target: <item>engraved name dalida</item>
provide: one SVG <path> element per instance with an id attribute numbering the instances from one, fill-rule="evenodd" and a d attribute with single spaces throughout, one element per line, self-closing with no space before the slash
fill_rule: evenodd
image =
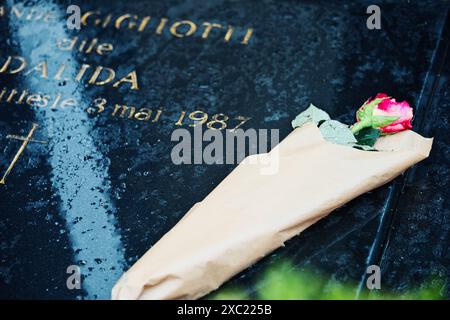
<path id="1" fill-rule="evenodd" d="M 52 70 L 49 68 L 45 60 L 32 65 L 29 65 L 26 59 L 20 56 L 8 56 L 2 64 L 0 59 L 0 74 L 22 74 L 25 76 L 33 75 L 45 79 L 52 79 L 58 81 L 73 80 L 79 82 L 83 81 L 90 85 L 96 85 L 100 86 L 107 85 L 112 85 L 112 87 L 117 88 L 125 85 L 132 90 L 139 90 L 137 75 L 134 70 L 125 75 L 118 77 L 113 69 L 102 66 L 92 66 L 88 64 L 81 64 L 78 69 L 73 79 L 67 78 L 65 74 L 65 64 L 61 63 L 58 67 Z"/>
<path id="2" fill-rule="evenodd" d="M 222 37 L 224 42 L 236 42 L 245 45 L 249 43 L 254 33 L 254 29 L 228 25 L 223 23 L 207 22 L 200 22 L 188 20 L 176 20 L 174 21 L 164 17 L 158 18 L 150 16 L 141 16 L 131 13 L 119 13 L 121 14 L 106 13 L 96 10 L 83 12 L 81 16 L 81 23 L 83 27 L 109 28 L 113 28 L 120 31 L 130 31 L 139 34 L 149 32 L 156 35 L 169 34 L 177 38 L 196 36 L 206 39 L 213 35 L 216 37 Z M 12 17 L 29 21 L 42 21 L 46 23 L 56 19 L 54 12 L 41 10 L 37 8 L 20 8 L 17 6 L 12 6 L 9 13 Z M 7 8 L 0 6 L 0 17 L 6 16 Z"/>

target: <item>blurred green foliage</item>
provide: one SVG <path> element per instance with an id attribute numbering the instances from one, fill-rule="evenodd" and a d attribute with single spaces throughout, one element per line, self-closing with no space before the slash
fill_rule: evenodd
<path id="1" fill-rule="evenodd" d="M 276 300 L 307 300 L 311 299 L 320 300 L 352 300 L 356 298 L 357 286 L 356 282 L 349 281 L 347 282 L 338 281 L 322 273 L 308 269 L 300 270 L 287 260 L 276 263 L 268 267 L 257 281 L 255 286 L 256 292 L 249 293 L 244 288 L 227 284 L 206 298 L 220 300 L 235 300 L 256 299 L 267 300 L 271 299 Z M 370 293 L 360 299 L 383 300 L 435 300 L 444 299 L 445 280 L 441 278 L 433 277 L 423 283 L 420 287 L 400 293 L 391 292 L 383 288 L 380 290 L 366 290 Z"/>

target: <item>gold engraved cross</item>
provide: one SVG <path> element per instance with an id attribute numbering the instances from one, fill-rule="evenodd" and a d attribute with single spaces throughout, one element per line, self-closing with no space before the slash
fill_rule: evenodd
<path id="1" fill-rule="evenodd" d="M 29 142 L 48 143 L 45 141 L 31 139 L 34 133 L 38 126 L 38 124 L 34 123 L 33 123 L 31 129 L 26 137 L 22 136 L 14 135 L 7 135 L 7 138 L 19 140 L 23 141 L 23 142 L 6 171 L 0 181 L 0 184 L 6 184 L 6 178 L 10 173 Z"/>

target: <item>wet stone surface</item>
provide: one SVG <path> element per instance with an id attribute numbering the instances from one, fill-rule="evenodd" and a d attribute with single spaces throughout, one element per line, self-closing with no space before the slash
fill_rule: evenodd
<path id="1" fill-rule="evenodd" d="M 27 68 L 14 74 L 0 73 L 0 90 L 7 89 L 0 100 L 0 174 L 6 171 L 22 142 L 7 135 L 27 136 L 34 122 L 39 125 L 32 138 L 47 143 L 29 142 L 4 184 L 0 186 L 0 298 L 61 298 L 66 299 L 107 298 L 117 278 L 167 232 L 196 202 L 200 201 L 233 169 L 234 165 L 174 165 L 169 155 L 173 146 L 170 137 L 183 111 L 187 114 L 181 126 L 189 129 L 189 114 L 197 110 L 206 112 L 209 118 L 221 112 L 232 120 L 238 117 L 251 117 L 242 128 L 278 128 L 282 139 L 291 131 L 290 121 L 311 102 L 324 109 L 335 119 L 348 123 L 354 121 L 354 111 L 369 97 L 382 91 L 409 101 L 416 111 L 414 126 L 420 133 L 436 137 L 431 157 L 391 183 L 352 201 L 289 242 L 282 248 L 232 279 L 227 285 L 244 288 L 246 294 L 256 298 L 263 284 L 257 280 L 266 269 L 280 260 L 287 260 L 298 270 L 312 270 L 323 275 L 325 282 L 341 281 L 352 284 L 351 297 L 361 297 L 367 264 L 377 264 L 381 267 L 383 284 L 389 291 L 402 293 L 437 275 L 445 279 L 449 277 L 448 149 L 449 65 L 445 58 L 448 35 L 446 31 L 448 4 L 443 1 L 422 1 L 418 3 L 381 2 L 382 30 L 367 30 L 366 23 L 368 1 L 331 4 L 327 1 L 166 1 L 147 3 L 143 1 L 69 1 L 80 6 L 83 12 L 100 12 L 90 16 L 80 31 L 66 29 L 66 11 L 68 4 L 62 1 L 4 1 L 4 15 L 0 17 L 0 68 L 10 56 L 21 56 L 27 63 Z M 181 20 L 191 20 L 198 28 L 191 36 L 180 38 L 170 33 L 170 26 Z M 142 121 L 120 109 L 114 116 L 115 104 L 153 109 L 150 121 Z M 46 107 L 17 102 L 23 90 L 49 95 Z M 66 268 L 71 265 L 81 266 L 82 290 L 68 290 Z M 88 82 L 97 66 L 115 70 L 115 80 L 101 85 Z M 226 30 L 212 30 L 206 39 L 202 37 L 204 21 L 237 28 L 229 41 L 224 40 Z M 94 37 L 100 43 L 111 43 L 114 49 L 101 55 L 86 51 Z M 119 29 L 113 25 L 124 14 L 137 15 L 138 24 L 130 29 L 127 19 Z M 134 70 L 137 74 L 138 90 L 131 89 L 131 82 L 112 85 Z M 52 13 L 52 19 L 25 19 L 31 9 Z M 68 45 L 73 37 L 78 37 L 72 50 L 58 49 L 58 40 Z M 137 30 L 145 16 L 152 16 L 142 32 Z M 163 17 L 169 20 L 159 35 L 156 31 Z M 241 44 L 249 28 L 254 30 L 247 44 Z M 90 65 L 80 81 L 76 80 L 84 64 Z M 76 101 L 61 108 L 62 100 L 72 98 Z M 99 112 L 99 98 L 106 99 L 103 112 Z M 46 77 L 38 66 L 46 60 Z M 7 99 L 13 89 L 19 91 L 8 103 Z M 153 122 L 157 110 L 162 110 L 159 120 Z M 65 69 L 58 77 L 62 63 Z M 113 22 L 106 22 L 110 13 Z"/>

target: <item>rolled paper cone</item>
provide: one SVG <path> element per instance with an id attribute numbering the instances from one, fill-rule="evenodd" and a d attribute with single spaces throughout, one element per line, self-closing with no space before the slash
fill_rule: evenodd
<path id="1" fill-rule="evenodd" d="M 199 298 L 216 289 L 227 280 L 279 247 L 285 242 L 344 204 L 356 197 L 388 182 L 416 163 L 428 157 L 433 141 L 411 131 L 405 131 L 380 138 L 375 146 L 380 152 L 365 151 L 325 141 L 316 125 L 312 123 L 307 123 L 290 134 L 268 154 L 256 155 L 250 157 L 265 157 L 278 152 L 278 171 L 274 175 L 261 174 L 263 164 L 242 162 L 202 201 L 197 204 L 123 275 L 112 290 L 112 299 L 194 299 Z"/>

